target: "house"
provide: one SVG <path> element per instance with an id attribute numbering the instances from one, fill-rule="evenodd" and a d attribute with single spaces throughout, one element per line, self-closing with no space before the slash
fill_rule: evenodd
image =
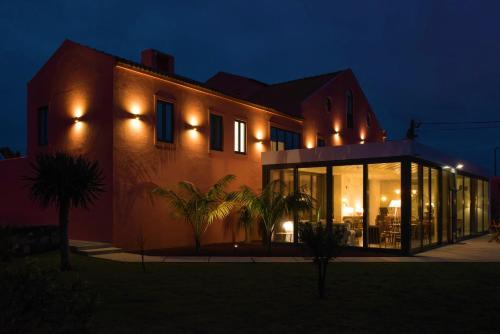
<path id="1" fill-rule="evenodd" d="M 393 144 L 385 141 L 386 135 L 354 75 L 350 69 L 274 84 L 270 84 L 221 71 L 203 83 L 176 74 L 174 57 L 153 49 L 143 50 L 140 64 L 66 40 L 28 83 L 27 124 L 27 157 L 0 162 L 0 176 L 4 191 L 0 195 L 0 223 L 17 224 L 55 224 L 55 210 L 42 210 L 30 201 L 22 179 L 29 171 L 29 161 L 38 154 L 60 151 L 84 155 L 99 162 L 104 174 L 106 191 L 91 210 L 75 209 L 70 218 L 70 237 L 75 239 L 110 242 L 119 247 L 131 249 L 137 248 L 138 235 L 143 235 L 148 249 L 192 246 L 192 233 L 189 226 L 173 216 L 166 202 L 150 195 L 156 185 L 173 187 L 180 181 L 187 180 L 204 189 L 226 174 L 237 175 L 233 190 L 245 184 L 257 190 L 268 180 L 280 178 L 293 190 L 304 184 L 321 205 L 298 219 L 286 218 L 275 233 L 275 241 L 297 242 L 297 226 L 311 220 L 332 221 L 345 229 L 350 246 L 370 248 L 375 244 L 380 248 L 407 252 L 482 232 L 488 209 L 488 181 L 483 172 L 466 163 L 462 170 L 444 164 L 455 160 L 439 160 L 433 150 L 428 159 L 412 159 L 420 155 L 412 143 Z M 462 229 L 452 228 L 459 218 L 445 220 L 442 202 L 455 203 L 442 189 L 454 189 L 454 196 L 468 196 L 468 209 L 462 208 L 462 212 L 477 212 L 468 221 L 462 216 Z M 242 239 L 242 233 L 229 218 L 208 228 L 202 243 L 234 242 Z M 410 171 L 416 170 L 415 200 L 418 206 L 410 206 Z M 453 185 L 443 188 L 444 176 L 452 167 L 454 175 L 465 175 L 452 179 Z M 481 188 L 481 205 L 470 206 L 470 197 L 478 195 Z M 379 176 L 379 184 L 371 184 L 372 166 Z M 407 247 L 412 238 L 419 239 L 420 247 Z M 478 225 L 477 210 L 481 210 L 481 229 Z M 469 189 L 473 183 L 476 190 L 468 193 L 460 189 Z M 373 166 L 370 162 L 379 162 L 387 165 Z M 449 236 L 461 230 L 463 235 Z M 455 187 L 461 181 L 462 188 Z"/>

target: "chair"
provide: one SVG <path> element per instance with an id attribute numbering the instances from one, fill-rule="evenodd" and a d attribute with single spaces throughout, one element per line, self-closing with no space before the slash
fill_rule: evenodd
<path id="1" fill-rule="evenodd" d="M 489 229 L 492 235 L 492 236 L 488 242 L 490 242 L 495 241 L 500 243 L 500 223 L 497 224 L 495 221 L 496 220 L 492 220 L 490 227 L 490 229 Z"/>

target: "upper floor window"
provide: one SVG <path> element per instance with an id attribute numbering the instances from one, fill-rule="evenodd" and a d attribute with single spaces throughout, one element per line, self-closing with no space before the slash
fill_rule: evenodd
<path id="1" fill-rule="evenodd" d="M 318 137 L 317 140 L 317 147 L 322 147 L 326 146 L 325 144 L 325 140 L 321 138 Z"/>
<path id="2" fill-rule="evenodd" d="M 44 146 L 48 144 L 48 108 L 49 107 L 45 106 L 38 109 L 37 120 L 38 143 L 40 146 Z"/>
<path id="3" fill-rule="evenodd" d="M 271 127 L 271 151 L 277 151 L 293 149 L 300 149 L 300 134 L 295 132 L 284 130 L 279 128 Z"/>
<path id="4" fill-rule="evenodd" d="M 244 154 L 246 153 L 246 123 L 242 121 L 236 120 L 234 123 L 234 149 L 235 153 L 239 153 Z"/>
<path id="5" fill-rule="evenodd" d="M 157 141 L 162 142 L 173 143 L 174 139 L 174 105 L 171 103 L 159 100 L 157 100 L 156 105 L 156 135 Z"/>
<path id="6" fill-rule="evenodd" d="M 366 121 L 367 127 L 371 127 L 371 116 L 369 112 L 367 112 L 366 117 Z"/>
<path id="7" fill-rule="evenodd" d="M 213 114 L 210 114 L 210 150 L 224 151 L 223 150 L 223 120 L 222 116 Z"/>
<path id="8" fill-rule="evenodd" d="M 328 96 L 325 102 L 325 105 L 326 111 L 330 112 L 332 108 L 332 99 L 329 97 Z"/>
<path id="9" fill-rule="evenodd" d="M 353 101 L 353 96 L 351 90 L 348 90 L 346 94 L 346 127 L 350 129 L 354 128 L 354 120 Z"/>

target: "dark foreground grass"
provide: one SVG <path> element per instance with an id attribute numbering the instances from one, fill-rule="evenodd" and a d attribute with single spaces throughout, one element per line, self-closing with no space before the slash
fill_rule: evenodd
<path id="1" fill-rule="evenodd" d="M 316 273 L 312 264 L 218 264 L 214 263 L 194 264 L 148 264 L 148 273 L 142 273 L 139 263 L 123 264 L 73 255 L 72 260 L 76 270 L 67 275 L 81 275 L 99 295 L 99 302 L 91 328 L 92 333 L 338 333 L 443 333 L 458 332 L 463 333 L 500 332 L 500 264 L 479 263 L 335 263 L 330 266 L 327 279 L 328 296 L 326 300 L 318 300 L 316 288 Z M 56 252 L 37 257 L 42 265 L 57 267 L 58 259 Z"/>

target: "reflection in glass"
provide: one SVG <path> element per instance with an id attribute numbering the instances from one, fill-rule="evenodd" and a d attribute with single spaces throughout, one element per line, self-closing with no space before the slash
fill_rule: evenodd
<path id="1" fill-rule="evenodd" d="M 463 185 L 463 176 L 459 175 L 456 176 L 457 200 L 457 210 L 456 229 L 457 239 L 461 239 L 463 237 L 464 209 Z"/>
<path id="2" fill-rule="evenodd" d="M 368 247 L 394 248 L 401 249 L 401 163 L 381 163 L 368 165 L 368 183 L 369 199 L 368 222 Z"/>
<path id="3" fill-rule="evenodd" d="M 484 182 L 481 180 L 477 180 L 476 185 L 477 183 L 476 198 L 476 215 L 477 227 L 476 232 L 480 233 L 481 232 L 483 231 L 483 215 L 484 197 L 483 192 Z"/>
<path id="4" fill-rule="evenodd" d="M 431 168 L 431 189 L 430 194 L 431 192 L 430 204 L 431 202 L 430 209 L 430 224 L 431 222 L 430 231 L 430 237 L 432 245 L 438 243 L 438 221 L 439 203 L 438 174 L 438 170 L 434 168 Z"/>
<path id="5" fill-rule="evenodd" d="M 430 245 L 431 227 L 432 223 L 430 195 L 430 167 L 423 167 L 423 210 L 422 235 L 422 243 L 424 247 Z"/>
<path id="6" fill-rule="evenodd" d="M 421 241 L 422 219 L 420 216 L 420 202 L 419 183 L 418 164 L 412 162 L 411 167 L 411 248 L 416 249 L 421 248 Z"/>
<path id="7" fill-rule="evenodd" d="M 471 231 L 470 227 L 471 215 L 470 216 L 471 210 L 471 195 L 470 191 L 471 187 L 471 181 L 469 177 L 464 177 L 464 188 L 463 186 L 464 192 L 464 236 L 469 236 Z"/>
<path id="8" fill-rule="evenodd" d="M 292 214 L 288 214 L 275 226 L 275 230 L 273 236 L 273 241 L 289 242 L 293 242 L 294 229 L 293 216 Z M 270 171 L 270 182 L 280 180 L 282 184 L 281 186 L 285 187 L 285 194 L 293 193 L 294 185 L 293 169 L 289 169 L 275 169 Z"/>
<path id="9" fill-rule="evenodd" d="M 299 223 L 310 222 L 317 222 L 326 223 L 326 167 L 314 167 L 310 168 L 298 168 L 299 178 L 299 191 L 306 193 L 313 198 L 313 202 L 314 208 L 308 212 L 301 213 L 299 217 Z"/>
<path id="10" fill-rule="evenodd" d="M 340 228 L 345 231 L 345 235 L 344 239 L 347 245 L 363 247 L 363 165 L 349 165 L 347 166 L 333 166 L 332 171 L 333 175 L 332 180 L 333 184 L 332 205 L 333 210 L 332 214 L 334 227 Z"/>
<path id="11" fill-rule="evenodd" d="M 450 186 L 450 172 L 447 170 L 442 170 L 442 196 L 443 200 L 442 205 L 442 242 L 444 243 L 448 242 L 448 233 L 451 220 L 451 209 Z"/>

